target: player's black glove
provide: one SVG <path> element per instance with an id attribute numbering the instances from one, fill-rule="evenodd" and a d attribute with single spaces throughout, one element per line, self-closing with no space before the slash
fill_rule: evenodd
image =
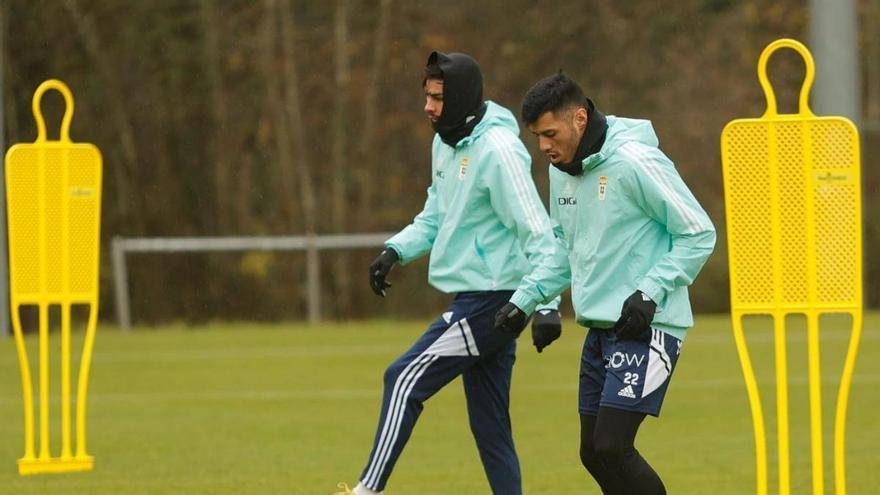
<path id="1" fill-rule="evenodd" d="M 399 260 L 399 256 L 394 249 L 386 248 L 381 253 L 371 264 L 369 268 L 369 273 L 370 285 L 374 293 L 379 296 L 385 297 L 385 290 L 392 285 L 385 280 L 387 275 L 395 263 Z"/>
<path id="2" fill-rule="evenodd" d="M 536 312 L 532 325 L 532 337 L 533 343 L 539 354 L 546 347 L 561 336 L 562 327 L 560 314 L 557 310 L 547 309 L 543 309 Z"/>
<path id="3" fill-rule="evenodd" d="M 496 313 L 494 329 L 517 335 L 524 329 L 528 322 L 528 316 L 513 303 L 508 302 Z"/>
<path id="4" fill-rule="evenodd" d="M 656 309 L 656 303 L 646 295 L 640 291 L 636 291 L 624 301 L 620 319 L 615 323 L 614 328 L 617 333 L 618 339 L 625 340 L 650 340 L 650 325 L 653 320 Z"/>

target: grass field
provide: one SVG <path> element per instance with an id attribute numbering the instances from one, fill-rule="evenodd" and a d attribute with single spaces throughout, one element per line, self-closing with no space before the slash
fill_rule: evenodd
<path id="1" fill-rule="evenodd" d="M 126 335 L 110 327 L 101 328 L 97 337 L 89 400 L 89 451 L 97 458 L 94 473 L 18 477 L 15 462 L 23 453 L 23 417 L 19 371 L 12 339 L 0 340 L 0 494 L 331 494 L 339 481 L 355 482 L 368 455 L 378 413 L 383 369 L 421 333 L 427 321 L 387 321 L 323 326 L 242 324 L 136 331 Z M 727 316 L 702 316 L 687 340 L 660 420 L 647 419 L 640 436 L 639 449 L 661 473 L 671 494 L 754 494 L 754 445 L 749 407 Z M 577 454 L 576 378 L 584 330 L 567 321 L 563 338 L 538 356 L 524 333 L 514 374 L 512 416 L 527 494 L 599 493 L 580 465 Z M 468 429 L 460 380 L 430 400 L 385 492 L 391 494 L 480 494 L 490 493 Z M 875 447 L 880 443 L 880 313 L 867 316 L 849 410 L 847 456 L 849 494 L 875 494 L 880 478 Z M 809 444 L 807 431 L 805 331 L 793 326 L 788 347 L 791 375 L 793 494 L 809 493 Z M 827 493 L 833 493 L 831 428 L 837 385 L 849 332 L 837 318 L 822 329 Z M 770 327 L 759 321 L 750 327 L 750 347 L 760 372 L 766 412 L 774 413 Z M 774 421 L 768 421 L 768 435 L 775 435 Z M 28 340 L 33 354 L 36 339 Z"/>

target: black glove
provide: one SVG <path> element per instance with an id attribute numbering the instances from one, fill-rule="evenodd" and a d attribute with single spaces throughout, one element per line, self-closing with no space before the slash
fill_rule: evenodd
<path id="1" fill-rule="evenodd" d="M 650 325 L 653 320 L 656 309 L 656 303 L 646 295 L 640 291 L 636 291 L 624 301 L 620 319 L 615 323 L 614 328 L 617 333 L 618 339 L 627 340 L 650 340 Z"/>
<path id="2" fill-rule="evenodd" d="M 370 285 L 374 293 L 379 296 L 385 297 L 385 290 L 392 285 L 386 281 L 386 277 L 393 266 L 400 258 L 394 249 L 386 248 L 381 253 L 371 264 L 369 268 Z"/>
<path id="3" fill-rule="evenodd" d="M 536 312 L 532 325 L 532 337 L 533 343 L 539 354 L 546 347 L 561 336 L 562 327 L 560 314 L 557 310 L 547 309 L 543 309 Z"/>
<path id="4" fill-rule="evenodd" d="M 504 332 L 518 335 L 525 327 L 528 322 L 528 316 L 513 303 L 508 302 L 495 314 L 495 330 L 500 330 Z"/>

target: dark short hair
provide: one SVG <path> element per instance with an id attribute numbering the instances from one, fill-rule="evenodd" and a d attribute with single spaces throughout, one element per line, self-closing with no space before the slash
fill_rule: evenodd
<path id="1" fill-rule="evenodd" d="M 574 106 L 586 106 L 586 98 L 582 89 L 576 82 L 560 71 L 556 74 L 543 78 L 530 88 L 524 97 L 522 104 L 521 118 L 527 125 L 536 122 L 541 115 L 547 112 L 556 113 Z"/>

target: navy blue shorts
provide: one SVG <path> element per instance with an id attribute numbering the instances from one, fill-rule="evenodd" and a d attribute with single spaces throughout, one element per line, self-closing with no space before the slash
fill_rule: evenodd
<path id="1" fill-rule="evenodd" d="M 579 413 L 589 415 L 597 415 L 600 406 L 614 408 L 658 416 L 673 371 L 679 356 L 682 342 L 676 338 L 652 328 L 650 340 L 618 340 L 614 329 L 594 329 L 587 333 L 582 353 L 579 384 Z"/>

